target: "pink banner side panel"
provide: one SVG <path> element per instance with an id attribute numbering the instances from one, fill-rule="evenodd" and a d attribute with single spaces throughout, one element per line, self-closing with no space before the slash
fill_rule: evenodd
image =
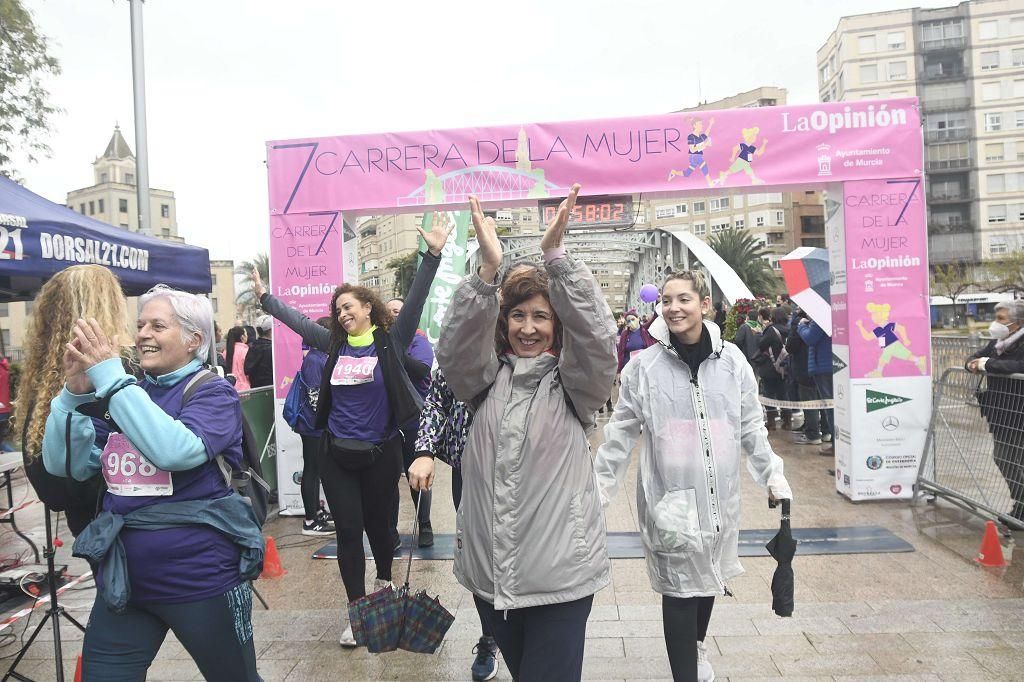
<path id="1" fill-rule="evenodd" d="M 343 281 L 343 227 L 341 214 L 335 211 L 303 215 L 272 215 L 270 249 L 271 278 L 267 290 L 286 304 L 296 308 L 312 320 L 328 314 L 331 294 L 336 286 Z M 274 331 L 275 397 L 286 397 L 290 383 L 302 360 L 301 341 L 300 337 L 275 319 Z"/>
<path id="2" fill-rule="evenodd" d="M 845 210 L 848 296 L 849 342 L 851 350 L 851 378 L 880 377 L 917 377 L 930 374 L 929 359 L 930 325 L 928 287 L 927 232 L 925 225 L 924 184 L 919 178 L 850 182 L 845 185 Z"/>

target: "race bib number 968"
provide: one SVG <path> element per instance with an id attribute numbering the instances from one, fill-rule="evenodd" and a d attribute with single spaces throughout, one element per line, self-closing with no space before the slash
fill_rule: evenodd
<path id="1" fill-rule="evenodd" d="M 167 496 L 173 494 L 173 485 L 171 473 L 159 469 L 138 452 L 138 448 L 124 435 L 119 433 L 111 433 L 101 456 L 102 471 L 109 493 L 120 496 Z"/>

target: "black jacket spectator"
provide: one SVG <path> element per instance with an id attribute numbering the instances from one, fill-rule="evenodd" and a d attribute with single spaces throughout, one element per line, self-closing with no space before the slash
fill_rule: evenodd
<path id="1" fill-rule="evenodd" d="M 272 341 L 268 338 L 259 338 L 250 344 L 244 364 L 244 370 L 252 388 L 273 385 L 273 360 Z"/>
<path id="2" fill-rule="evenodd" d="M 987 374 L 985 387 L 978 396 L 981 412 L 988 422 L 990 430 L 998 440 L 1019 448 L 1024 446 L 1024 380 L 1014 379 L 999 375 L 1017 374 L 1024 373 L 1024 340 L 1020 340 L 1010 346 L 1001 354 L 997 354 L 994 340 L 971 356 L 968 361 L 982 358 L 986 358 L 984 370 Z"/>
<path id="3" fill-rule="evenodd" d="M 799 334 L 790 332 L 786 342 L 785 346 L 790 358 L 790 367 L 793 373 L 794 379 L 800 384 L 806 386 L 813 386 L 813 380 L 808 370 L 808 359 L 809 351 L 808 347 Z M 793 329 L 799 320 L 794 320 Z"/>

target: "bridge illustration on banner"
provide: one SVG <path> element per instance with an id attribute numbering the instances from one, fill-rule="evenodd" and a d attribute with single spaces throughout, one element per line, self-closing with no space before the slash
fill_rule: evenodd
<path id="1" fill-rule="evenodd" d="M 543 169 L 525 169 L 502 166 L 480 165 L 452 171 L 437 177 L 428 169 L 424 184 L 406 196 L 398 198 L 398 206 L 413 206 L 437 203 L 444 201 L 456 203 L 467 201 L 471 194 L 484 202 L 502 200 L 516 200 L 542 198 L 567 194 L 568 188 L 559 186 L 545 178 Z"/>

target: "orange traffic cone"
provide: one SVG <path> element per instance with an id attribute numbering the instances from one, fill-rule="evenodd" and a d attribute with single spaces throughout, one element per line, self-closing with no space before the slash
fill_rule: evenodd
<path id="1" fill-rule="evenodd" d="M 74 682 L 82 682 L 82 656 L 78 654 L 74 678 Z"/>
<path id="2" fill-rule="evenodd" d="M 266 545 L 263 571 L 260 578 L 277 578 L 283 576 L 286 572 L 281 563 L 274 538 L 266 535 Z"/>
<path id="3" fill-rule="evenodd" d="M 998 536 L 997 528 L 993 520 L 988 520 L 981 545 L 975 561 L 983 566 L 992 567 L 1002 567 L 1006 566 Z"/>

